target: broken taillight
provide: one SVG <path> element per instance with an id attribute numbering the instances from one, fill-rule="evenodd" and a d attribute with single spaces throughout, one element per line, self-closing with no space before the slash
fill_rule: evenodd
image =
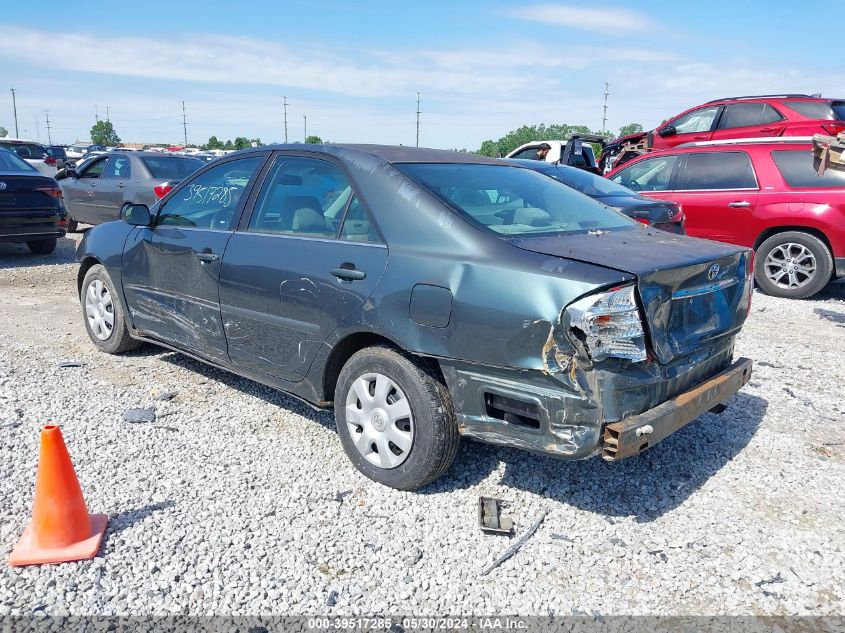
<path id="1" fill-rule="evenodd" d="M 571 304 L 566 309 L 570 322 L 570 327 L 583 334 L 588 353 L 594 361 L 599 361 L 612 357 L 636 361 L 646 360 L 645 335 L 636 300 L 634 285 L 629 285 L 585 297 Z"/>
<path id="2" fill-rule="evenodd" d="M 162 199 L 173 189 L 173 185 L 168 182 L 165 182 L 153 188 L 155 194 L 158 199 Z"/>

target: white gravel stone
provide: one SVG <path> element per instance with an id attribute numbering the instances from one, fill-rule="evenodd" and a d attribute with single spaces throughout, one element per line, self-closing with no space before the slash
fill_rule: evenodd
<path id="1" fill-rule="evenodd" d="M 24 247 L 0 245 L 0 539 L 7 556 L 29 520 L 42 424 L 60 424 L 91 512 L 109 513 L 110 523 L 98 557 L 88 562 L 16 569 L 0 565 L 0 614 L 135 614 L 491 614 L 842 614 L 845 607 L 845 508 L 838 495 L 845 477 L 843 386 L 845 378 L 845 288 L 838 284 L 812 300 L 787 301 L 754 294 L 751 318 L 739 338 L 736 353 L 756 359 L 753 379 L 719 416 L 708 414 L 641 456 L 612 465 L 596 459 L 575 463 L 464 441 L 451 472 L 419 494 L 399 492 L 368 481 L 353 468 L 342 451 L 331 412 L 316 412 L 279 392 L 150 345 L 120 357 L 97 353 L 86 337 L 76 296 L 75 244 L 80 236 L 71 236 L 50 256 L 32 257 Z M 484 578 L 479 571 L 508 547 L 509 540 L 480 533 L 475 508 L 480 494 L 503 499 L 519 536 L 544 509 L 550 512 L 534 536 L 510 559 Z M 158 414 L 153 424 L 125 424 L 124 410 L 153 406 Z M 85 365 L 59 369 L 68 359 Z"/>

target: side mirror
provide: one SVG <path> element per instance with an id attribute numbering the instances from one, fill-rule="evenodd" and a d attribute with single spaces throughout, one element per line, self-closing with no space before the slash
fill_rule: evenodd
<path id="1" fill-rule="evenodd" d="M 671 125 L 668 125 L 658 130 L 658 134 L 662 137 L 670 136 L 674 135 L 678 132 L 675 127 Z"/>
<path id="2" fill-rule="evenodd" d="M 65 169 L 64 176 L 66 178 L 77 178 L 79 177 L 77 172 L 75 168 L 69 167 Z"/>
<path id="3" fill-rule="evenodd" d="M 138 204 L 133 204 L 124 208 L 123 213 L 123 220 L 127 223 L 134 226 L 150 226 L 152 222 L 151 215 L 149 209 L 146 205 Z"/>

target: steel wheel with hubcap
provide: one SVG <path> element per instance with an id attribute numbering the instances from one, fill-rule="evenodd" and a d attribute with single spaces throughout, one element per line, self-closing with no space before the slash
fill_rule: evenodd
<path id="1" fill-rule="evenodd" d="M 437 365 L 432 361 L 410 355 L 386 346 L 375 346 L 359 350 L 348 359 L 339 374 L 335 389 L 335 414 L 338 434 L 347 455 L 358 470 L 375 481 L 402 490 L 414 490 L 431 482 L 445 473 L 454 459 L 459 443 L 459 436 L 450 396 Z"/>
<path id="2" fill-rule="evenodd" d="M 816 236 L 800 231 L 788 231 L 773 235 L 760 244 L 755 253 L 755 277 L 758 285 L 763 292 L 770 295 L 789 298 L 807 298 L 817 293 L 827 284 L 831 277 L 833 264 L 832 256 L 826 244 Z"/>
<path id="3" fill-rule="evenodd" d="M 124 317 L 123 310 L 106 268 L 99 264 L 95 264 L 87 272 L 83 280 L 80 291 L 80 298 L 86 330 L 92 342 L 102 351 L 109 353 L 120 353 L 137 348 L 141 343 L 130 336 Z"/>
<path id="4" fill-rule="evenodd" d="M 112 334 L 114 327 L 114 308 L 111 294 L 105 284 L 97 278 L 89 285 L 85 294 L 85 310 L 89 326 L 94 335 L 101 341 L 106 341 Z"/>

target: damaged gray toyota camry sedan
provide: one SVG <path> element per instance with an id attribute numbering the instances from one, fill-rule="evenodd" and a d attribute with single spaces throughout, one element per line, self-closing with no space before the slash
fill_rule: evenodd
<path id="1" fill-rule="evenodd" d="M 318 408 L 334 407 L 339 438 L 352 463 L 368 477 L 397 489 L 415 489 L 441 476 L 453 461 L 461 435 L 576 460 L 596 455 L 613 461 L 639 453 L 730 397 L 751 378 L 751 360 L 733 360 L 734 340 L 748 314 L 751 295 L 751 252 L 743 248 L 675 235 L 648 228 L 535 171 L 467 154 L 384 146 L 267 146 L 234 154 L 193 173 L 153 207 L 126 206 L 121 220 L 94 227 L 81 242 L 78 281 L 85 326 L 94 345 L 109 354 L 130 350 L 146 340 L 295 395 Z"/>

